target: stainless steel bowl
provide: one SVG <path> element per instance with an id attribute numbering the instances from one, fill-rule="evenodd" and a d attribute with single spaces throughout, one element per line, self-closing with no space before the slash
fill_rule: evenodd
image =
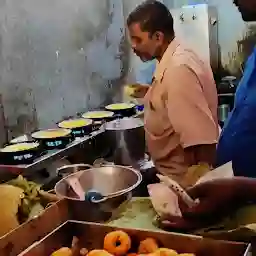
<path id="1" fill-rule="evenodd" d="M 72 211 L 77 215 L 73 218 L 84 221 L 105 221 L 115 214 L 115 210 L 122 204 L 127 201 L 132 197 L 132 191 L 142 182 L 142 176 L 140 172 L 128 167 L 108 165 L 100 167 L 91 168 L 87 170 L 88 165 L 79 164 L 81 165 L 73 165 L 65 166 L 59 169 L 58 168 L 58 173 L 74 173 L 67 176 L 57 183 L 55 187 L 55 191 L 58 196 L 70 200 L 71 207 L 76 208 Z M 104 196 L 103 200 L 93 202 L 86 200 L 82 200 L 74 195 L 70 189 L 70 187 L 67 181 L 71 177 L 77 177 L 85 193 L 91 190 L 95 190 L 99 192 Z"/>

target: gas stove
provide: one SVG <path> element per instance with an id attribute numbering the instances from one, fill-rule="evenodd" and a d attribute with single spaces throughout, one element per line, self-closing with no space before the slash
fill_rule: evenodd
<path id="1" fill-rule="evenodd" d="M 81 138 L 77 138 L 66 146 L 66 147 L 62 149 L 50 150 L 45 151 L 44 154 L 39 157 L 40 158 L 35 159 L 33 163 L 25 165 L 0 165 L 0 176 L 1 180 L 6 180 L 5 176 L 9 176 L 6 174 L 12 174 L 14 175 L 21 174 L 25 176 L 29 176 L 36 173 L 41 171 L 49 166 L 49 164 L 53 163 L 56 161 L 73 154 L 82 149 L 85 145 L 90 144 L 101 134 L 105 131 L 101 129 L 98 130 L 93 132 L 89 135 Z"/>

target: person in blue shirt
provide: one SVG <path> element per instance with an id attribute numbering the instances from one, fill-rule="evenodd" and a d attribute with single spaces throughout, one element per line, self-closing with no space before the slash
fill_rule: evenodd
<path id="1" fill-rule="evenodd" d="M 256 103 L 256 47 L 254 49 L 246 64 L 244 74 L 236 91 L 234 107 L 229 117 L 226 121 L 221 134 L 217 148 L 217 156 L 216 167 L 224 164 L 230 161 L 232 161 L 233 168 L 235 176 L 243 176 L 256 178 Z M 243 20 L 248 22 L 252 21 L 256 21 L 256 0 L 235 0 L 234 2 L 241 13 Z"/>
<path id="2" fill-rule="evenodd" d="M 136 83 L 144 85 L 149 85 L 153 82 L 152 81 L 156 66 L 156 61 L 154 60 L 152 61 L 146 62 L 141 64 L 141 68 L 139 69 L 138 70 L 135 75 L 136 77 Z"/>

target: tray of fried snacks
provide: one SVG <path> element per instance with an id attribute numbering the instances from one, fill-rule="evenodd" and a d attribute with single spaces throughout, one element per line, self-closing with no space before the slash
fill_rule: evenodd
<path id="1" fill-rule="evenodd" d="M 153 232 L 148 230 L 128 229 L 122 229 L 95 223 L 72 221 L 67 221 L 40 241 L 36 242 L 26 250 L 22 252 L 19 256 L 96 256 L 135 256 L 139 255 L 152 256 L 222 256 L 238 256 L 247 255 L 250 245 L 244 243 L 240 243 L 216 240 L 202 238 L 202 237 L 163 232 Z"/>
<path id="2" fill-rule="evenodd" d="M 9 183 L 0 184 L 0 209 L 1 207 L 0 216 L 0 237 L 4 236 L 9 232 L 15 229 L 20 225 L 42 214 L 47 207 L 59 200 L 59 198 L 54 194 L 46 192 L 42 190 L 40 185 L 32 181 L 29 181 L 22 176 L 18 176 L 17 178 L 8 182 Z"/>

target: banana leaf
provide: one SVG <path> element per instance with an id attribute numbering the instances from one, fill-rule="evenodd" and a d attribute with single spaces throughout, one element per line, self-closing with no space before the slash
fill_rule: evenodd
<path id="1" fill-rule="evenodd" d="M 209 237 L 217 239 L 221 239 L 237 241 L 251 242 L 252 240 L 256 239 L 256 204 L 243 207 L 239 209 L 231 215 L 226 218 L 222 221 L 212 226 L 195 231 L 193 234 L 200 235 L 205 237 Z"/>
<path id="2" fill-rule="evenodd" d="M 153 221 L 156 217 L 156 213 L 151 203 L 151 200 L 147 197 L 143 198 L 139 198 L 134 197 L 130 201 L 119 208 L 117 214 L 105 224 L 109 225 L 114 226 L 122 228 L 128 228 L 145 229 L 157 231 L 162 230 L 156 226 Z"/>
<path id="3" fill-rule="evenodd" d="M 196 235 L 218 239 L 236 241 L 251 242 L 255 239 L 256 241 L 256 205 L 248 205 L 238 210 L 231 215 L 215 225 L 191 232 L 189 233 Z M 119 208 L 117 215 L 106 223 L 107 225 L 116 226 L 122 228 L 129 228 L 146 229 L 156 231 L 162 230 L 157 226 L 156 216 L 157 216 L 149 198 L 133 198 L 131 201 Z"/>

